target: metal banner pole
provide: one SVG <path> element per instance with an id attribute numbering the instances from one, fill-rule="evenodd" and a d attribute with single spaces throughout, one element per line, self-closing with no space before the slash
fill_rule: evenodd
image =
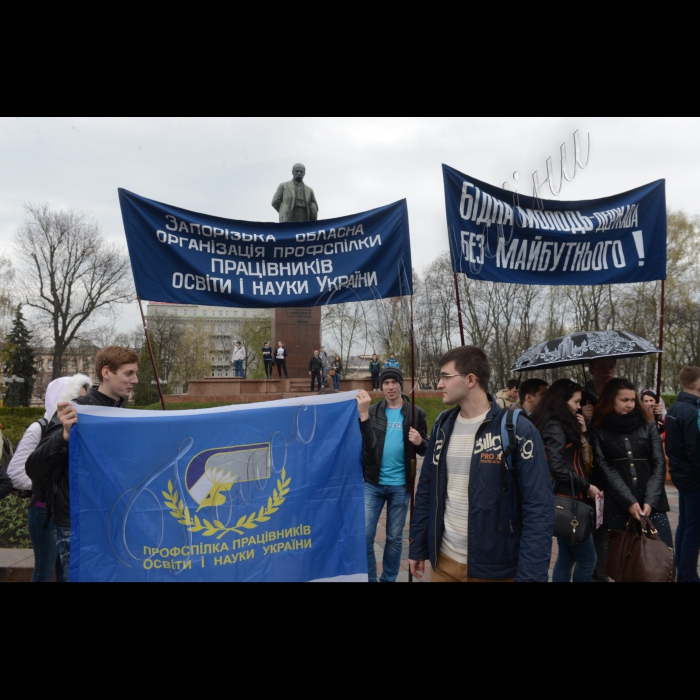
<path id="1" fill-rule="evenodd" d="M 665 280 L 662 281 L 661 296 L 660 323 L 660 332 L 659 349 L 663 351 L 664 337 L 665 309 Z M 658 359 L 657 393 L 657 403 L 661 402 L 662 381 L 663 359 L 663 352 L 660 352 Z"/>
<path id="2" fill-rule="evenodd" d="M 412 412 L 411 426 L 415 429 L 416 425 L 415 395 L 416 391 L 415 356 L 414 310 L 413 296 L 410 296 L 410 316 L 411 360 L 412 388 L 411 396 Z M 414 514 L 415 504 L 415 493 L 417 462 L 417 454 L 415 445 L 412 445 L 411 477 L 410 490 L 410 519 L 411 527 Z M 409 583 L 413 583 L 413 577 L 409 566 Z"/>
<path id="3" fill-rule="evenodd" d="M 466 345 L 464 328 L 461 305 L 461 301 L 458 282 L 458 276 L 456 273 L 454 274 L 456 297 L 456 301 L 457 305 L 459 322 L 461 342 L 463 348 Z"/>
<path id="4" fill-rule="evenodd" d="M 151 360 L 160 399 L 163 411 L 167 410 L 166 405 L 156 364 L 148 329 L 146 317 L 145 317 L 140 296 L 137 296 L 138 305 L 140 310 L 148 348 Z"/>

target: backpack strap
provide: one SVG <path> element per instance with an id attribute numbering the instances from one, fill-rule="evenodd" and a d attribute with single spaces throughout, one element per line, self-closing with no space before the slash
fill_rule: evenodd
<path id="1" fill-rule="evenodd" d="M 498 515 L 498 531 L 503 533 L 502 516 L 502 504 L 503 498 L 510 488 L 510 482 L 508 478 L 508 473 L 512 471 L 517 490 L 517 459 L 518 448 L 516 432 L 517 421 L 523 412 L 515 403 L 504 414 L 501 425 L 502 454 L 501 469 L 503 484 L 503 489 L 499 500 Z"/>

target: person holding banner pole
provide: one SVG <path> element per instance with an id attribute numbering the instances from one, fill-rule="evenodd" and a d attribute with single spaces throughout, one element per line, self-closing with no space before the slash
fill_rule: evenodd
<path id="1" fill-rule="evenodd" d="M 78 415 L 72 403 L 86 406 L 100 406 L 123 409 L 138 382 L 138 355 L 130 349 L 112 346 L 103 349 L 97 354 L 95 369 L 100 382 L 98 387 L 91 387 L 86 396 L 74 399 L 71 403 L 64 401 L 58 403 L 57 410 L 36 450 L 27 458 L 26 473 L 32 483 L 34 494 L 39 501 L 46 504 L 48 518 L 53 517 L 57 529 L 58 547 L 65 582 L 70 582 L 70 549 L 71 531 L 70 508 L 69 461 L 71 427 L 78 423 Z"/>
<path id="2" fill-rule="evenodd" d="M 378 574 L 374 547 L 379 518 L 386 505 L 388 510 L 386 546 L 384 552 L 381 583 L 395 583 L 399 573 L 403 548 L 403 535 L 411 498 L 413 450 L 424 456 L 427 445 L 427 421 L 425 411 L 418 407 L 414 408 L 408 398 L 403 395 L 404 379 L 400 371 L 388 368 L 381 374 L 381 385 L 386 398 L 374 406 L 369 392 L 361 391 L 357 397 L 363 443 L 363 465 L 365 484 L 366 529 L 369 582 L 376 583 Z"/>

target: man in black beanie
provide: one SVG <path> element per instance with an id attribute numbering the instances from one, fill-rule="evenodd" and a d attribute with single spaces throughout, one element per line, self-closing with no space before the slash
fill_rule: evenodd
<path id="1" fill-rule="evenodd" d="M 400 568 L 403 545 L 403 536 L 410 499 L 410 490 L 412 482 L 412 470 L 413 450 L 420 456 L 425 455 L 427 444 L 427 424 L 425 411 L 415 407 L 415 426 L 412 425 L 413 409 L 409 400 L 403 395 L 404 381 L 402 373 L 397 368 L 384 369 L 380 377 L 380 386 L 386 398 L 373 406 L 371 396 L 362 390 L 357 398 L 363 442 L 363 467 L 364 471 L 367 549 L 369 579 L 370 583 L 377 583 L 377 569 L 374 545 L 378 523 L 385 504 L 388 510 L 386 547 L 384 551 L 382 583 L 396 583 Z"/>

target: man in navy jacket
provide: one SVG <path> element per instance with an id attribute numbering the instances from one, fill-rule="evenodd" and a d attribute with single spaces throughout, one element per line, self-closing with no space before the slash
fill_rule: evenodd
<path id="1" fill-rule="evenodd" d="M 505 413 L 487 392 L 491 373 L 490 364 L 484 352 L 473 346 L 451 350 L 441 360 L 442 373 L 439 388 L 443 392 L 445 404 L 459 407 L 441 414 L 433 430 L 421 474 L 411 531 L 410 565 L 412 573 L 422 579 L 427 559 L 433 567 L 431 582 L 548 582 L 554 523 L 553 491 L 542 439 L 533 424 L 521 415 L 516 426 L 517 452 L 513 471 L 502 467 L 502 425 Z"/>
<path id="2" fill-rule="evenodd" d="M 666 427 L 666 446 L 672 480 L 679 492 L 680 515 L 676 539 L 676 560 L 678 571 L 678 581 L 685 583 L 693 582 L 700 583 L 698 572 L 698 561 L 700 553 L 700 397 L 700 368 L 686 367 L 681 371 L 680 382 L 683 391 L 668 412 Z"/>

